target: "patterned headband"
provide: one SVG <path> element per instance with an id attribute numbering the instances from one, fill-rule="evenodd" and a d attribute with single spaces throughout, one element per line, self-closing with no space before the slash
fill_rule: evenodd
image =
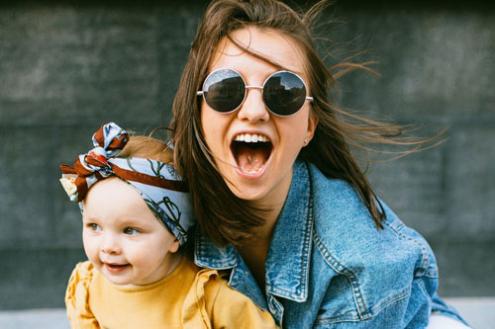
<path id="1" fill-rule="evenodd" d="M 172 166 L 162 162 L 143 158 L 116 158 L 129 140 L 129 134 L 115 123 L 111 122 L 104 125 L 94 133 L 92 137 L 94 148 L 87 153 L 79 155 L 73 165 L 61 164 L 60 169 L 62 173 L 61 184 L 72 202 L 81 202 L 85 198 L 88 191 L 97 182 L 111 176 L 115 176 L 125 181 L 134 187 L 140 194 L 147 205 L 183 245 L 187 239 L 187 232 L 193 223 L 189 196 L 185 185 Z"/>

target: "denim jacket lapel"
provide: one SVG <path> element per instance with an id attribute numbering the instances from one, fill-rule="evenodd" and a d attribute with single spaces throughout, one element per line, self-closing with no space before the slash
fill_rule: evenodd
<path id="1" fill-rule="evenodd" d="M 307 299 L 311 248 L 313 224 L 311 186 L 310 176 L 308 166 L 305 162 L 297 161 L 294 166 L 290 190 L 276 225 L 265 264 L 266 268 L 265 278 L 266 282 L 266 293 L 298 302 L 303 302 Z M 206 237 L 196 234 L 194 261 L 198 266 L 220 270 L 232 269 L 229 282 L 232 287 L 252 298 L 261 308 L 266 308 L 266 301 L 254 278 L 239 254 L 232 245 L 221 248 L 217 247 Z"/>
<path id="2" fill-rule="evenodd" d="M 231 244 L 223 248 L 218 247 L 208 238 L 196 232 L 195 241 L 194 261 L 197 266 L 219 270 L 231 270 L 228 285 L 249 297 L 260 307 L 264 309 L 268 308 L 264 294 L 259 287 L 254 277 L 240 255 Z"/>
<path id="3" fill-rule="evenodd" d="M 293 175 L 290 190 L 276 225 L 266 262 L 266 285 L 267 293 L 298 302 L 303 302 L 307 299 L 310 261 L 312 244 L 313 217 L 312 210 L 311 181 L 308 168 L 305 162 L 299 161 L 294 164 Z"/>
<path id="4" fill-rule="evenodd" d="M 233 268 L 237 265 L 237 252 L 233 246 L 231 245 L 221 248 L 213 244 L 211 240 L 205 236 L 199 233 L 199 229 L 196 229 L 195 239 L 194 258 L 195 264 L 201 267 L 209 268 L 219 270 L 225 270 Z"/>

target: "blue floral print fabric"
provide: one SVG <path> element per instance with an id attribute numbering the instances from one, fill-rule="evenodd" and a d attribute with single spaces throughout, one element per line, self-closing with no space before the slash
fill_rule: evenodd
<path id="1" fill-rule="evenodd" d="M 60 182 L 72 202 L 81 202 L 90 188 L 99 181 L 108 177 L 116 176 L 133 186 L 139 193 L 150 209 L 166 226 L 182 245 L 187 241 L 187 234 L 189 229 L 193 224 L 189 195 L 184 183 L 173 167 L 169 164 L 154 160 L 134 157 L 124 158 L 118 158 L 119 154 L 129 139 L 128 133 L 115 123 L 111 122 L 104 125 L 94 133 L 92 139 L 94 147 L 88 153 L 79 155 L 73 165 L 62 164 L 60 168 L 62 175 Z"/>

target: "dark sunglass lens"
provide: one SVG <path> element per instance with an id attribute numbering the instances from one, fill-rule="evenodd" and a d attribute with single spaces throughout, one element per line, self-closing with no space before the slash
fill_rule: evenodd
<path id="1" fill-rule="evenodd" d="M 228 112 L 237 108 L 243 101 L 245 89 L 244 88 L 244 82 L 238 73 L 232 70 L 218 70 L 209 75 L 205 81 L 203 88 L 205 100 L 210 107 L 219 112 Z"/>
<path id="2" fill-rule="evenodd" d="M 289 115 L 298 111 L 304 104 L 306 96 L 306 89 L 302 80 L 296 75 L 290 72 L 283 71 L 273 74 L 267 81 L 264 86 L 263 95 L 265 103 L 272 112 L 279 115 Z"/>

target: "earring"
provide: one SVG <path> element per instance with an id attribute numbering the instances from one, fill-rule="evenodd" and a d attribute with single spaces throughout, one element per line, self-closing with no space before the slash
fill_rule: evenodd
<path id="1" fill-rule="evenodd" d="M 308 138 L 305 138 L 303 143 L 305 143 L 302 145 L 306 146 L 307 145 L 309 141 Z"/>

